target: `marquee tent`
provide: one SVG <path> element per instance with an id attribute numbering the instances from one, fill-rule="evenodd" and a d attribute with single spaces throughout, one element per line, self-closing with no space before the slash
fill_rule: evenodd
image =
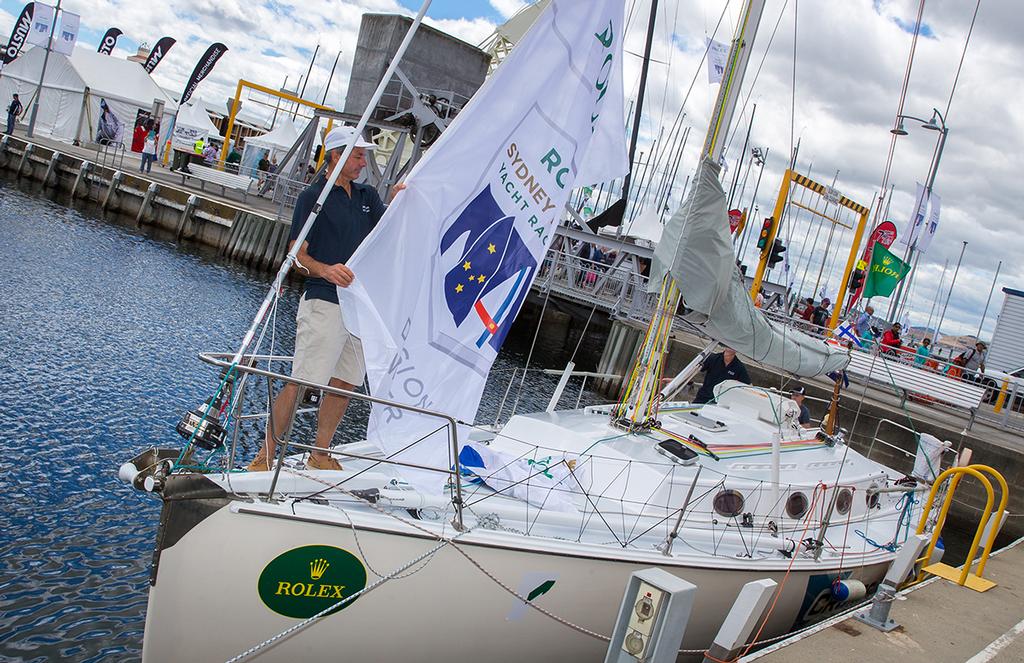
<path id="1" fill-rule="evenodd" d="M 280 161 L 287 152 L 297 141 L 302 131 L 302 127 L 295 121 L 286 119 L 279 122 L 273 130 L 263 135 L 250 137 L 245 140 L 240 172 L 255 176 L 257 163 L 265 156 L 269 160 L 275 157 Z M 283 167 L 284 163 L 278 166 Z"/>
<path id="2" fill-rule="evenodd" d="M 191 151 L 193 145 L 200 137 L 207 141 L 211 137 L 219 137 L 219 131 L 210 118 L 204 107 L 199 104 L 192 104 L 180 108 L 174 124 L 172 146 L 177 149 L 186 149 Z"/>
<path id="3" fill-rule="evenodd" d="M 100 104 L 102 99 L 116 118 L 121 128 L 118 137 L 127 147 L 131 145 L 132 131 L 139 111 L 152 111 L 155 99 L 165 105 L 164 116 L 160 118 L 164 130 L 176 107 L 173 101 L 155 82 L 139 63 L 97 53 L 88 48 L 76 47 L 71 56 L 50 52 L 35 129 L 38 134 L 67 142 L 96 140 L 102 114 Z M 34 47 L 4 68 L 0 84 L 0 99 L 10 99 L 13 93 L 18 93 L 26 109 L 22 121 L 27 123 L 41 72 L 46 49 Z"/>

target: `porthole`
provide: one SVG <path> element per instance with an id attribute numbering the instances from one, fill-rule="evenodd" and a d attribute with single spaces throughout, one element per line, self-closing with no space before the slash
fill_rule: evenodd
<path id="1" fill-rule="evenodd" d="M 808 511 L 808 498 L 803 492 L 795 492 L 790 495 L 786 503 L 786 512 L 788 516 L 795 519 L 803 516 Z"/>
<path id="2" fill-rule="evenodd" d="M 846 515 L 851 510 L 853 496 L 851 491 L 846 488 L 842 488 L 838 494 L 836 501 L 836 511 L 841 515 Z"/>
<path id="3" fill-rule="evenodd" d="M 866 504 L 868 509 L 875 509 L 879 505 L 880 499 L 880 493 L 876 492 L 866 492 L 865 496 Z"/>
<path id="4" fill-rule="evenodd" d="M 736 490 L 727 489 L 719 492 L 715 497 L 713 503 L 714 510 L 723 517 L 735 517 L 742 513 L 744 506 L 744 497 Z"/>

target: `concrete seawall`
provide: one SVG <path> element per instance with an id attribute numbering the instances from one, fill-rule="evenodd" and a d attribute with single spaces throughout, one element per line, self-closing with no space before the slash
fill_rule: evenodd
<path id="1" fill-rule="evenodd" d="M 130 167 L 132 162 L 126 160 L 124 170 L 99 163 L 75 153 L 83 150 L 69 147 L 65 151 L 50 141 L 29 141 L 19 137 L 6 135 L 0 138 L 0 170 L 19 181 L 38 182 L 45 188 L 66 194 L 73 200 L 87 200 L 100 206 L 104 212 L 118 214 L 133 219 L 138 226 L 153 226 L 172 232 L 176 239 L 194 241 L 217 249 L 223 256 L 255 268 L 269 269 L 281 263 L 286 249 L 289 225 L 248 207 L 197 193 L 139 173 Z"/>

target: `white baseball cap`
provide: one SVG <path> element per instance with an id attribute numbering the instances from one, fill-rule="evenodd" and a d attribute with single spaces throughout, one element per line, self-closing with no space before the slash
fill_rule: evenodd
<path id="1" fill-rule="evenodd" d="M 367 141 L 355 135 L 354 127 L 343 126 L 332 129 L 327 135 L 324 140 L 324 146 L 325 150 L 341 149 L 355 141 L 355 147 L 366 148 L 371 149 L 377 147 L 372 143 Z"/>

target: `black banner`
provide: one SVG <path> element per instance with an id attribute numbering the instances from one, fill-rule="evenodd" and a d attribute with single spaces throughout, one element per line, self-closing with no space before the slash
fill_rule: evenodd
<path id="1" fill-rule="evenodd" d="M 111 54 L 119 37 L 123 34 L 121 30 L 115 27 L 111 27 L 105 34 L 99 45 L 97 52 L 102 54 L 109 55 Z"/>
<path id="2" fill-rule="evenodd" d="M 176 42 L 174 38 L 167 36 L 163 36 L 152 49 L 148 57 L 143 66 L 147 73 L 152 73 L 153 71 L 167 53 Z"/>
<path id="3" fill-rule="evenodd" d="M 224 44 L 218 42 L 211 45 L 202 57 L 197 63 L 180 97 L 179 104 L 183 105 L 189 100 L 199 84 L 212 70 L 219 59 L 228 49 Z"/>
<path id="4" fill-rule="evenodd" d="M 26 4 L 15 24 L 10 38 L 8 42 L 5 46 L 2 55 L 2 60 L 5 65 L 10 63 L 17 58 L 26 39 L 30 29 L 33 15 L 34 3 L 31 2 Z"/>

